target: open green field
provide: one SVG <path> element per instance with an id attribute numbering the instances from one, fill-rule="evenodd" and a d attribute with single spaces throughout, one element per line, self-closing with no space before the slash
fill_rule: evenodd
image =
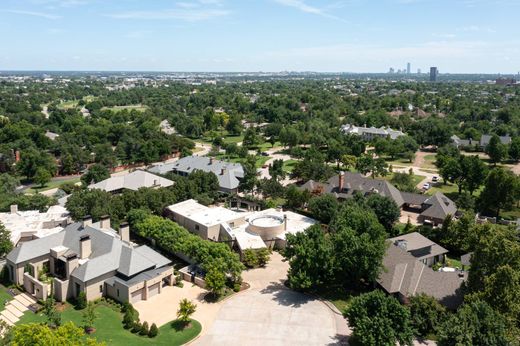
<path id="1" fill-rule="evenodd" d="M 283 164 L 283 170 L 285 173 L 289 173 L 289 175 L 293 171 L 295 166 L 298 161 L 296 160 L 285 160 Z"/>
<path id="2" fill-rule="evenodd" d="M 412 177 L 414 185 L 416 185 L 426 178 L 425 176 L 419 175 L 414 174 Z M 390 173 L 384 177 L 378 177 L 378 179 L 383 179 L 389 181 L 391 181 L 392 177 L 393 177 L 394 173 Z"/>
<path id="3" fill-rule="evenodd" d="M 68 109 L 72 109 L 77 107 L 78 105 L 78 101 L 76 100 L 70 100 L 66 101 L 61 101 L 60 104 L 58 104 L 57 108 L 66 110 Z"/>
<path id="4" fill-rule="evenodd" d="M 89 336 L 97 339 L 97 341 L 104 342 L 108 345 L 123 345 L 127 346 L 152 345 L 181 345 L 191 340 L 199 334 L 201 330 L 201 326 L 199 322 L 192 320 L 191 327 L 181 330 L 178 323 L 169 323 L 160 327 L 158 336 L 154 338 L 150 338 L 146 336 L 140 336 L 124 329 L 122 323 L 122 314 L 118 311 L 116 307 L 111 307 L 100 303 L 96 308 L 97 318 L 94 324 L 96 331 Z M 71 321 L 80 327 L 82 324 L 82 311 L 75 310 L 72 306 L 67 304 L 66 308 L 62 313 L 62 322 L 66 322 Z M 21 318 L 18 324 L 33 323 L 44 323 L 46 318 L 42 313 L 38 314 L 28 311 Z"/>
<path id="5" fill-rule="evenodd" d="M 119 112 L 125 110 L 129 111 L 133 110 L 137 111 L 142 112 L 146 111 L 148 108 L 148 106 L 139 104 L 137 105 L 131 105 L 119 106 L 107 107 L 103 107 L 102 110 L 109 110 L 115 112 Z"/>
<path id="6" fill-rule="evenodd" d="M 42 188 L 38 186 L 34 187 L 32 187 L 24 191 L 24 193 L 29 194 L 41 192 L 49 190 L 55 188 L 59 188 L 62 184 L 66 183 L 70 183 L 74 184 L 80 182 L 80 177 L 74 177 L 74 178 L 63 180 L 52 181 L 48 183 Z"/>

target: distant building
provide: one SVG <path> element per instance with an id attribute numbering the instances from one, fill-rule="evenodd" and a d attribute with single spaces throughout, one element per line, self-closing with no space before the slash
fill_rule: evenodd
<path id="1" fill-rule="evenodd" d="M 221 192 L 233 194 L 238 192 L 238 188 L 240 181 L 244 176 L 244 171 L 241 164 L 222 161 L 210 157 L 189 156 L 180 159 L 176 162 L 157 165 L 148 170 L 152 173 L 164 175 L 170 172 L 183 176 L 187 176 L 196 170 L 200 170 L 206 172 L 213 172 L 217 177 Z"/>
<path id="2" fill-rule="evenodd" d="M 366 140 L 372 140 L 378 138 L 388 138 L 393 140 L 401 136 L 406 135 L 402 131 L 394 130 L 390 128 L 383 127 L 379 128 L 371 127 L 360 127 L 350 124 L 346 124 L 341 127 L 341 131 L 346 134 L 355 134 L 360 136 Z"/>
<path id="3" fill-rule="evenodd" d="M 393 67 L 390 67 L 389 72 L 387 73 L 394 74 L 395 72 L 395 71 Z"/>
<path id="4" fill-rule="evenodd" d="M 472 139 L 462 139 L 455 135 L 451 136 L 451 140 L 452 144 L 458 148 L 464 148 L 476 146 L 482 150 L 486 148 L 490 141 L 492 137 L 492 135 L 485 134 L 481 136 L 480 142 Z M 513 139 L 507 135 L 505 136 L 499 136 L 500 142 L 505 145 L 509 145 Z"/>
<path id="5" fill-rule="evenodd" d="M 431 67 L 430 70 L 430 81 L 432 82 L 436 82 L 437 80 L 438 74 L 439 72 L 437 67 Z"/>
<path id="6" fill-rule="evenodd" d="M 408 62 L 407 65 L 407 74 L 411 74 L 411 63 Z"/>
<path id="7" fill-rule="evenodd" d="M 121 193 L 125 190 L 131 190 L 136 191 L 141 188 L 145 187 L 150 188 L 168 187 L 174 185 L 173 181 L 164 178 L 141 170 L 137 170 L 124 176 L 118 176 L 112 177 L 88 186 L 89 189 L 98 189 L 115 194 Z"/>
<path id="8" fill-rule="evenodd" d="M 422 72 L 420 68 L 417 69 L 417 74 L 419 74 L 419 76 Z"/>
<path id="9" fill-rule="evenodd" d="M 513 85 L 517 83 L 517 81 L 513 78 L 499 78 L 497 79 L 496 80 L 496 85 L 503 85 L 501 86 Z"/>

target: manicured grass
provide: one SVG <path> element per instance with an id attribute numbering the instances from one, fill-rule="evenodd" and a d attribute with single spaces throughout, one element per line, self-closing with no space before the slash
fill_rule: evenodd
<path id="1" fill-rule="evenodd" d="M 234 163 L 242 163 L 246 160 L 243 158 L 241 158 L 237 156 L 231 156 L 224 154 L 220 154 L 216 156 L 217 159 Z M 270 157 L 256 155 L 256 168 L 259 168 L 263 166 L 270 158 Z"/>
<path id="2" fill-rule="evenodd" d="M 2 304 L 13 299 L 13 298 L 8 292 L 6 287 L 2 285 L 0 285 L 0 304 Z M 0 311 L 3 310 L 3 306 L 1 306 L 0 309 Z"/>
<path id="3" fill-rule="evenodd" d="M 434 163 L 435 163 L 436 159 L 436 154 L 430 154 L 424 156 L 424 162 L 421 166 L 421 168 L 435 169 L 436 167 Z"/>
<path id="4" fill-rule="evenodd" d="M 441 182 L 440 182 L 431 187 L 426 193 L 426 194 L 431 195 L 435 194 L 436 192 L 440 192 L 446 195 L 447 194 L 453 194 L 453 193 L 457 194 L 458 192 L 458 186 L 455 184 L 449 183 L 445 184 Z"/>
<path id="5" fill-rule="evenodd" d="M 76 108 L 78 105 L 78 101 L 76 100 L 71 100 L 67 101 L 62 101 L 57 107 L 57 108 L 64 109 L 69 109 Z"/>
<path id="6" fill-rule="evenodd" d="M 262 152 L 266 151 L 273 148 L 273 147 L 270 142 L 265 142 L 261 144 L 260 144 L 257 146 L 252 147 L 251 149 L 259 150 Z M 276 143 L 275 141 L 274 147 L 278 147 L 281 146 L 281 143 L 277 141 Z"/>
<path id="7" fill-rule="evenodd" d="M 283 164 L 283 170 L 285 173 L 289 173 L 289 175 L 293 171 L 295 166 L 298 161 L 296 160 L 285 160 Z"/>
<path id="8" fill-rule="evenodd" d="M 132 111 L 130 110 L 135 110 L 141 112 L 147 111 L 148 107 L 144 105 L 139 104 L 137 105 L 131 105 L 119 106 L 107 107 L 103 107 L 102 110 L 110 110 L 114 112 L 119 112 L 125 110 Z"/>
<path id="9" fill-rule="evenodd" d="M 178 321 L 174 321 L 166 324 L 160 327 L 158 336 L 154 338 L 150 338 L 134 334 L 129 331 L 124 329 L 122 323 L 122 314 L 111 307 L 100 304 L 96 307 L 97 318 L 94 324 L 96 331 L 89 336 L 109 345 L 123 345 L 128 346 L 137 345 L 181 345 L 191 340 L 200 333 L 201 329 L 200 323 L 194 320 L 191 321 L 191 327 L 182 330 Z M 81 326 L 82 322 L 82 311 L 75 310 L 72 306 L 68 305 L 62 313 L 62 322 L 73 321 L 76 325 Z M 35 314 L 29 311 L 23 315 L 18 324 L 31 323 L 40 323 L 45 322 L 45 316 L 42 314 Z"/>
<path id="10" fill-rule="evenodd" d="M 453 258 L 448 256 L 446 259 L 446 262 L 449 267 L 451 267 L 456 268 L 454 267 L 462 268 L 462 265 L 460 261 L 460 257 L 459 259 Z"/>
<path id="11" fill-rule="evenodd" d="M 420 183 L 420 182 L 426 178 L 425 176 L 419 175 L 414 174 L 412 177 L 414 185 L 415 186 Z M 392 177 L 393 177 L 394 173 L 390 173 L 384 177 L 378 177 L 378 179 L 380 178 L 389 181 L 391 181 Z"/>
<path id="12" fill-rule="evenodd" d="M 65 180 L 53 181 L 50 182 L 42 188 L 41 189 L 38 185 L 37 187 L 32 187 L 24 191 L 24 192 L 28 194 L 46 191 L 55 188 L 59 188 L 62 184 L 66 183 L 70 183 L 74 184 L 80 181 L 80 177 L 76 177 L 69 179 Z"/>
<path id="13" fill-rule="evenodd" d="M 385 157 L 385 160 L 388 165 L 399 166 L 412 166 L 413 164 L 413 162 L 411 162 L 407 159 L 402 159 L 392 160 L 391 158 L 387 157 Z"/>
<path id="14" fill-rule="evenodd" d="M 351 291 L 340 288 L 336 288 L 332 287 L 325 291 L 316 292 L 318 296 L 329 301 L 343 314 L 350 305 L 352 299 L 363 292 Z"/>

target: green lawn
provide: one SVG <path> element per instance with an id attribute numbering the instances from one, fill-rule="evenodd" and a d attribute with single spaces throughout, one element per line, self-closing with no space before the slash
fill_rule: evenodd
<path id="1" fill-rule="evenodd" d="M 421 168 L 432 169 L 436 169 L 435 163 L 436 159 L 436 154 L 430 154 L 424 156 L 424 162 L 422 166 L 421 164 Z"/>
<path id="2" fill-rule="evenodd" d="M 100 304 L 96 307 L 97 318 L 94 324 L 96 331 L 89 336 L 95 338 L 100 342 L 104 342 L 108 345 L 123 345 L 128 346 L 137 345 L 181 345 L 191 340 L 201 332 L 201 324 L 193 319 L 191 327 L 181 331 L 179 327 L 178 323 L 169 323 L 160 327 L 158 336 L 154 338 L 150 338 L 134 334 L 129 331 L 124 329 L 122 323 L 122 314 L 111 307 Z M 77 310 L 68 305 L 62 313 L 62 322 L 72 321 L 79 326 L 82 324 L 82 312 Z M 31 323 L 38 323 L 45 322 L 45 316 L 42 314 L 35 314 L 29 311 L 23 315 L 18 324 Z"/>
<path id="3" fill-rule="evenodd" d="M 331 287 L 326 291 L 319 292 L 316 294 L 320 297 L 329 301 L 343 314 L 350 305 L 352 298 L 358 295 L 363 292 L 348 291 L 344 289 Z"/>
<path id="4" fill-rule="evenodd" d="M 216 156 L 217 159 L 234 163 L 242 163 L 246 160 L 243 158 L 241 158 L 237 156 L 231 156 L 224 154 L 220 154 Z M 259 168 L 263 166 L 270 158 L 271 157 L 257 155 L 256 158 L 256 168 Z"/>
<path id="5" fill-rule="evenodd" d="M 426 178 L 425 176 L 419 175 L 414 174 L 412 177 L 414 185 L 415 186 L 420 183 L 420 182 Z M 388 181 L 391 181 L 392 177 L 393 177 L 394 173 L 390 173 L 384 177 L 378 177 L 378 179 L 381 178 Z"/>
<path id="6" fill-rule="evenodd" d="M 459 259 L 448 257 L 447 256 L 446 261 L 447 265 L 451 267 L 456 268 L 454 267 L 462 268 L 462 265 L 460 261 L 460 257 Z"/>
<path id="7" fill-rule="evenodd" d="M 285 173 L 289 173 L 289 175 L 293 171 L 295 166 L 298 161 L 296 160 L 285 160 L 283 164 L 283 170 Z"/>
<path id="8" fill-rule="evenodd" d="M 42 188 L 38 187 L 32 187 L 24 191 L 26 194 L 30 194 L 40 192 L 46 191 L 55 188 L 59 188 L 62 184 L 66 183 L 70 183 L 74 184 L 78 182 L 80 182 L 80 177 L 76 177 L 69 179 L 65 180 L 53 181 L 50 182 Z"/>
<path id="9" fill-rule="evenodd" d="M 107 107 L 103 107 L 102 110 L 110 110 L 114 112 L 119 112 L 125 110 L 132 111 L 130 110 L 135 110 L 141 112 L 143 112 L 147 110 L 148 108 L 148 106 L 139 104 L 137 105 L 131 105 L 119 106 Z"/>
<path id="10" fill-rule="evenodd" d="M 62 109 L 66 109 L 64 110 L 75 108 L 78 106 L 78 101 L 76 100 L 71 100 L 67 101 L 61 101 L 60 104 L 58 104 L 57 108 Z"/>
<path id="11" fill-rule="evenodd" d="M 8 292 L 6 287 L 2 285 L 0 285 L 0 303 L 4 303 L 13 299 L 13 298 Z M 3 306 L 1 309 L 0 310 L 3 310 Z"/>

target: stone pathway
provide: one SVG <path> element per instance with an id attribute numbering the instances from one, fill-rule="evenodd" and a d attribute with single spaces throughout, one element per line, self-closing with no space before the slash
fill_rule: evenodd
<path id="1" fill-rule="evenodd" d="M 16 324 L 26 311 L 28 311 L 30 306 L 36 302 L 32 297 L 25 293 L 16 295 L 11 301 L 10 300 L 4 308 L 0 313 L 0 319 L 6 322 L 10 326 Z"/>

